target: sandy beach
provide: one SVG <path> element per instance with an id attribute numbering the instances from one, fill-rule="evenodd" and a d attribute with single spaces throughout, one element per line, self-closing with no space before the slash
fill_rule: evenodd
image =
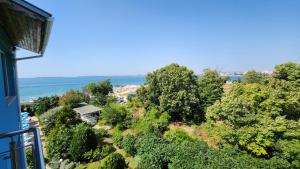
<path id="1" fill-rule="evenodd" d="M 118 97 L 119 96 L 127 96 L 129 94 L 135 94 L 137 89 L 141 87 L 141 85 L 127 85 L 123 86 L 114 88 L 113 95 Z"/>

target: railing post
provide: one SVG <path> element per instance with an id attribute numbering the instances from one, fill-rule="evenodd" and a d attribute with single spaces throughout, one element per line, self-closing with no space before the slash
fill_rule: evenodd
<path id="1" fill-rule="evenodd" d="M 10 144 L 10 152 L 12 167 L 14 169 L 18 169 L 18 159 L 17 148 L 16 143 L 15 141 L 11 141 Z"/>
<path id="2" fill-rule="evenodd" d="M 38 128 L 31 128 L 33 129 L 34 137 L 34 154 L 33 152 L 35 160 L 36 163 L 34 164 L 36 169 L 45 169 L 45 163 L 43 153 L 42 144 L 40 136 L 40 133 Z"/>

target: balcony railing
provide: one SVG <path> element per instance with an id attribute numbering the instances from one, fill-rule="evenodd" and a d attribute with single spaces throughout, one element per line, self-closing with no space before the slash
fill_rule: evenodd
<path id="1" fill-rule="evenodd" d="M 20 154 L 20 152 L 24 152 L 18 150 L 24 149 L 24 150 L 31 147 L 32 151 L 33 161 L 33 165 L 35 169 L 45 169 L 45 165 L 43 153 L 42 144 L 40 136 L 40 132 L 38 128 L 30 128 L 28 129 L 20 130 L 2 134 L 0 134 L 0 139 L 5 139 L 9 138 L 10 139 L 9 146 L 9 150 L 4 152 L 0 152 L 0 157 L 1 155 L 3 159 L 10 159 L 12 168 L 17 169 L 21 168 L 19 157 L 25 156 L 24 155 L 24 153 Z M 23 143 L 25 144 L 18 145 L 15 139 L 17 136 L 21 136 L 25 134 L 33 134 L 32 139 L 32 141 L 28 142 L 28 144 Z M 27 166 L 25 165 L 27 164 L 23 165 L 21 166 Z M 25 161 L 27 160 L 24 157 Z"/>

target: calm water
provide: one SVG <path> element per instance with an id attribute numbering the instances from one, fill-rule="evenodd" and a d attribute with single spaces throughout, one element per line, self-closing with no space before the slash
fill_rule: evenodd
<path id="1" fill-rule="evenodd" d="M 61 95 L 65 92 L 71 89 L 76 90 L 80 89 L 89 83 L 94 82 L 100 82 L 98 81 L 109 79 L 114 87 L 125 85 L 136 85 L 144 83 L 144 76 L 93 76 L 91 77 L 51 77 L 29 78 L 20 78 L 19 80 L 20 102 L 26 102 L 32 100 L 30 99 L 35 99 L 42 96 L 57 95 Z"/>
<path id="2" fill-rule="evenodd" d="M 98 81 L 109 79 L 114 87 L 125 85 L 136 85 L 143 84 L 145 80 L 145 76 L 93 76 L 89 77 L 51 77 L 29 78 L 19 78 L 19 84 L 20 98 L 21 102 L 27 102 L 33 99 L 43 96 L 57 95 L 61 95 L 65 92 L 72 89 L 76 90 L 80 89 L 89 83 L 94 82 L 100 82 Z M 239 76 L 231 76 L 230 79 L 233 80 L 237 80 Z"/>

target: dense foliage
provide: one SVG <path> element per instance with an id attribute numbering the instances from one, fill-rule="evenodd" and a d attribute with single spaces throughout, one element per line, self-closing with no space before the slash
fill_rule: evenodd
<path id="1" fill-rule="evenodd" d="M 86 91 L 93 95 L 100 94 L 104 96 L 105 96 L 112 92 L 113 90 L 113 88 L 111 82 L 108 80 L 104 80 L 97 83 L 92 83 L 88 84 L 85 88 Z"/>
<path id="2" fill-rule="evenodd" d="M 73 108 L 77 106 L 80 103 L 84 101 L 84 97 L 83 94 L 78 91 L 71 90 L 67 92 L 60 98 L 61 99 L 59 101 L 60 105 L 65 106 L 63 105 L 68 105 Z"/>
<path id="3" fill-rule="evenodd" d="M 97 146 L 97 139 L 96 135 L 93 130 L 91 126 L 90 126 L 86 124 L 83 123 L 76 125 L 73 130 L 73 137 L 70 143 L 69 154 L 70 152 L 71 158 L 75 161 L 83 161 L 85 152 L 87 152 L 96 148 Z"/>
<path id="4" fill-rule="evenodd" d="M 267 77 L 267 75 L 263 73 L 255 71 L 256 70 L 250 70 L 252 71 L 248 71 L 243 75 L 243 79 L 242 81 L 246 83 L 258 83 L 260 82 Z"/>
<path id="5" fill-rule="evenodd" d="M 44 113 L 45 112 L 50 109 L 58 106 L 59 101 L 59 97 L 57 96 L 52 96 L 48 97 L 40 97 L 32 103 L 32 110 L 34 114 L 39 116 L 40 115 Z"/>
<path id="6" fill-rule="evenodd" d="M 66 106 L 54 108 L 55 109 L 51 109 L 45 113 L 40 116 L 39 120 L 42 125 L 42 129 L 45 134 L 48 135 L 51 130 L 57 127 L 64 126 L 69 127 L 73 125 L 77 124 L 81 122 L 81 120 L 76 117 L 76 113 L 75 112 L 70 106 L 66 105 Z"/>
<path id="7" fill-rule="evenodd" d="M 113 87 L 110 81 L 108 80 L 104 80 L 97 83 L 90 83 L 86 86 L 83 89 L 84 93 L 88 95 L 89 99 L 90 97 L 89 103 L 98 106 L 103 106 L 110 103 L 115 102 L 115 98 L 111 96 L 108 95 L 113 92 Z"/>
<path id="8" fill-rule="evenodd" d="M 127 168 L 127 165 L 123 156 L 118 153 L 113 153 L 109 155 L 101 161 L 101 164 L 99 169 L 123 169 Z"/>
<path id="9" fill-rule="evenodd" d="M 197 80 L 197 76 L 190 70 L 183 66 L 176 64 L 172 64 L 162 68 L 146 75 L 146 82 L 144 86 L 139 89 L 137 93 L 139 97 L 142 101 L 147 109 L 151 107 L 158 107 L 162 112 L 167 111 L 171 117 L 174 121 L 180 120 L 185 121 L 202 121 L 204 117 L 204 113 L 201 109 L 201 101 L 199 92 L 199 88 Z"/>
<path id="10" fill-rule="evenodd" d="M 296 70 L 290 70 L 292 63 L 275 66 L 274 77 L 276 78 L 269 78 L 262 83 L 234 84 L 230 92 L 214 105 L 208 109 L 207 117 L 215 128 L 224 128 L 225 130 L 219 133 L 223 140 L 224 144 L 237 145 L 241 150 L 245 150 L 251 154 L 259 157 L 270 158 L 278 158 L 282 161 L 288 164 L 287 167 L 296 168 L 300 167 L 300 125 L 299 121 L 300 113 L 300 89 L 296 82 L 299 79 L 290 77 L 298 76 L 293 73 L 298 71 Z M 288 72 L 294 75 L 286 75 Z M 298 69 L 297 65 L 292 67 Z M 284 73 L 283 74 L 284 70 L 289 70 Z M 223 123 L 217 123 L 221 121 Z M 288 69 L 282 68 L 287 67 Z"/>
<path id="11" fill-rule="evenodd" d="M 210 106 L 216 101 L 219 100 L 224 92 L 223 91 L 223 86 L 227 80 L 229 78 L 225 77 L 221 77 L 217 71 L 215 70 L 205 69 L 199 79 L 199 89 L 201 98 L 203 101 L 203 108 L 205 109 Z"/>
<path id="12" fill-rule="evenodd" d="M 113 126 L 115 126 L 118 124 L 119 124 L 121 128 L 125 128 L 130 125 L 132 116 L 130 112 L 125 108 L 127 107 L 118 104 L 112 103 L 113 104 L 106 105 L 101 111 L 101 118 L 103 119 L 109 124 Z"/>
<path id="13" fill-rule="evenodd" d="M 66 127 L 63 127 L 62 125 L 62 127 L 52 130 L 48 137 L 47 138 L 46 150 L 47 154 L 50 159 L 55 158 L 53 159 L 67 158 L 69 155 L 69 146 L 72 139 L 72 130 Z"/>
<path id="14" fill-rule="evenodd" d="M 169 124 L 170 118 L 169 114 L 166 112 L 161 112 L 155 108 L 151 108 L 151 110 L 147 111 L 144 116 L 143 116 L 135 121 L 133 125 L 133 129 L 138 133 L 152 132 L 156 133 L 161 134 L 166 130 Z"/>

